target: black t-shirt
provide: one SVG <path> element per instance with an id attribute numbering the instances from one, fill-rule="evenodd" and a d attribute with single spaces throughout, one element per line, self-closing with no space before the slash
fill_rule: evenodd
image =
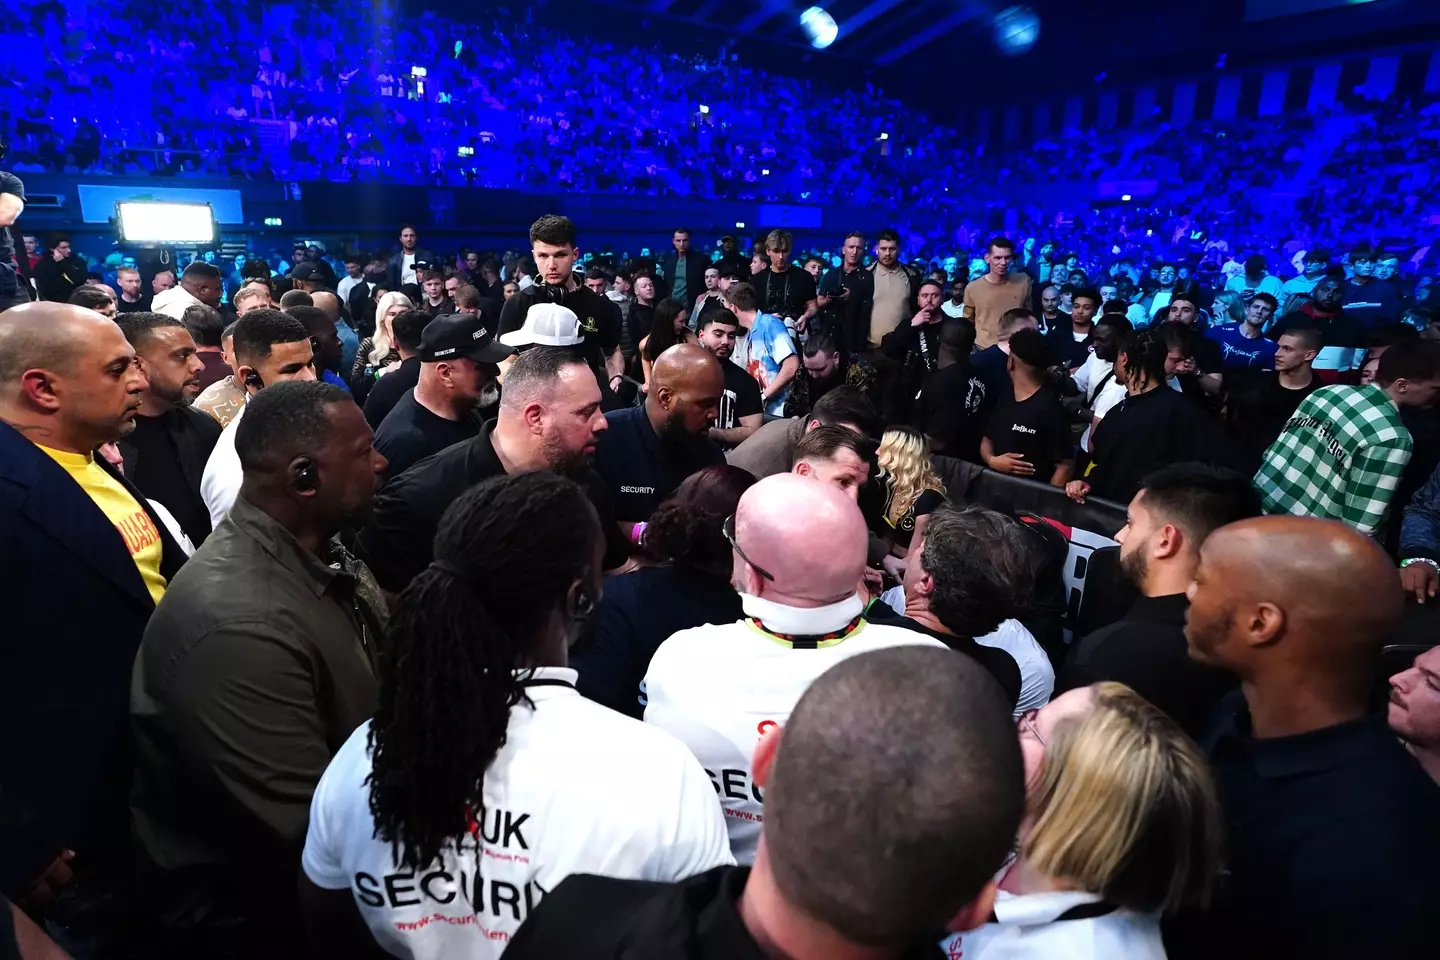
<path id="1" fill-rule="evenodd" d="M 374 446 L 388 461 L 386 479 L 394 479 L 418 462 L 455 444 L 471 439 L 482 427 L 481 421 L 473 415 L 457 420 L 446 419 L 427 409 L 416 400 L 413 389 L 404 394 L 387 415 L 374 436 Z"/>
<path id="2" fill-rule="evenodd" d="M 1043 387 L 1023 401 L 1016 401 L 1013 392 L 1003 398 L 986 426 L 985 435 L 990 440 L 995 456 L 1017 452 L 1036 469 L 1033 478 L 1048 483 L 1058 462 L 1074 459 L 1073 440 L 1068 417 L 1060 401 L 1053 391 Z"/>
<path id="3" fill-rule="evenodd" d="M 1317 376 L 1313 376 L 1306 387 L 1292 390 L 1281 385 L 1275 372 L 1239 370 L 1225 376 L 1227 425 L 1242 460 L 1241 466 L 1248 474 L 1258 470 L 1265 451 L 1283 430 L 1286 423 L 1303 400 L 1326 384 Z"/>
<path id="4" fill-rule="evenodd" d="M 610 301 L 581 285 L 561 294 L 558 301 L 577 315 L 584 343 L 581 349 L 587 361 L 601 379 L 607 381 L 605 362 L 618 347 L 620 338 L 618 317 Z M 556 302 L 549 287 L 537 284 L 520 291 L 503 305 L 500 317 L 499 336 L 520 329 L 523 325 L 529 308 L 536 303 Z"/>
<path id="5" fill-rule="evenodd" d="M 140 299 L 132 303 L 125 300 L 123 296 L 118 296 L 116 300 L 117 313 L 150 312 L 153 299 L 153 294 L 142 295 Z"/>
<path id="6" fill-rule="evenodd" d="M 198 547 L 211 533 L 211 518 L 209 510 L 200 495 L 198 475 L 191 483 L 186 477 L 180 463 L 180 453 L 166 416 L 154 417 L 135 415 L 135 428 L 124 442 L 136 451 L 129 479 L 147 498 L 161 503 L 174 517 L 186 535 Z M 208 418 L 194 418 L 198 429 L 205 432 L 201 442 L 212 449 L 220 434 L 219 429 L 211 430 L 209 425 L 220 426 Z M 205 454 L 203 447 L 197 452 Z"/>
<path id="7" fill-rule="evenodd" d="M 767 270 L 751 278 L 756 291 L 761 311 L 782 318 L 798 318 L 803 315 L 809 301 L 816 299 L 817 293 L 814 279 L 807 271 L 792 267 L 778 274 L 771 270 Z"/>
<path id="8" fill-rule="evenodd" d="M 0 171 L 0 193 L 11 194 L 23 201 L 25 197 L 24 186 L 20 178 L 7 171 Z M 9 263 L 15 260 L 16 249 L 12 239 L 12 231 L 8 229 L 0 229 L 0 263 Z"/>
<path id="9" fill-rule="evenodd" d="M 736 364 L 727 359 L 720 362 L 724 376 L 724 390 L 719 407 L 719 415 L 712 426 L 722 429 L 731 429 L 740 425 L 741 418 L 763 413 L 763 403 L 758 383 Z"/>
<path id="10" fill-rule="evenodd" d="M 913 538 L 917 520 L 933 513 L 945 503 L 945 495 L 933 489 L 923 490 L 908 506 L 905 511 L 892 521 L 890 515 L 894 492 L 887 479 L 885 486 L 885 501 L 881 509 L 879 522 L 873 525 L 877 534 L 891 534 L 896 544 L 908 548 Z"/>
<path id="11" fill-rule="evenodd" d="M 373 430 L 377 430 L 401 397 L 417 385 L 420 371 L 421 362 L 418 356 L 404 360 L 398 368 L 375 380 L 364 401 L 363 410 L 365 418 Z"/>
<path id="12" fill-rule="evenodd" d="M 689 476 L 708 466 L 726 462 L 721 449 L 706 437 L 680 438 L 662 438 L 653 430 L 644 405 L 607 413 L 608 428 L 600 438 L 595 458 L 595 470 L 606 482 L 617 520 L 624 522 L 646 521 L 657 507 Z"/>
<path id="13" fill-rule="evenodd" d="M 1192 400 L 1163 384 L 1145 393 L 1129 396 L 1107 414 L 1092 434 L 1093 460 L 1085 478 L 1091 485 L 1091 495 L 1126 505 L 1137 493 L 1144 478 L 1159 468 L 1180 462 L 1195 461 L 1228 468 L 1239 468 L 1233 445 L 1218 422 Z"/>
<path id="14" fill-rule="evenodd" d="M 986 422 L 986 411 L 993 405 L 988 397 L 991 389 L 967 362 L 963 360 L 958 363 L 942 368 L 929 377 L 918 399 L 915 419 L 931 442 L 934 453 L 978 463 L 980 442 Z"/>

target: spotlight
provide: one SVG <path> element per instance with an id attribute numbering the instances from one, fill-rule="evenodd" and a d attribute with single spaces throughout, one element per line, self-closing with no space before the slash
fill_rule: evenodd
<path id="1" fill-rule="evenodd" d="M 995 15 L 993 22 L 994 39 L 997 46 L 1004 55 L 1012 57 L 1019 56 L 1029 51 L 1038 39 L 1040 31 L 1040 18 L 1032 8 L 1024 6 L 1012 6 Z"/>
<path id="2" fill-rule="evenodd" d="M 701 104 L 699 107 L 699 112 L 703 115 L 708 115 L 710 111 L 709 105 Z"/>
<path id="3" fill-rule="evenodd" d="M 830 46 L 838 36 L 838 27 L 830 14 L 823 7 L 811 6 L 800 15 L 800 26 L 814 49 L 824 49 Z"/>
<path id="4" fill-rule="evenodd" d="M 889 135 L 888 132 L 879 134 L 878 140 L 884 141 L 889 139 Z"/>
<path id="5" fill-rule="evenodd" d="M 1121 196 L 1121 202 L 1129 202 L 1131 199 L 1131 194 L 1125 194 Z"/>

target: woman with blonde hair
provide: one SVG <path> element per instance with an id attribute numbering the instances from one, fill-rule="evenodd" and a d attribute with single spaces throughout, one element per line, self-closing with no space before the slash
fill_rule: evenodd
<path id="1" fill-rule="evenodd" d="M 926 518 L 945 502 L 946 490 L 931 463 L 927 439 L 918 431 L 906 425 L 886 429 L 877 453 L 877 460 L 885 493 L 884 513 L 880 523 L 873 525 L 875 534 L 890 546 L 890 555 L 884 559 L 885 570 L 898 580 L 903 577 L 905 559 L 912 543 L 918 541 L 923 534 Z"/>
<path id="2" fill-rule="evenodd" d="M 1159 918 L 1206 906 L 1220 876 L 1223 824 L 1216 788 L 1204 755 L 1170 718 L 1123 684 L 1108 682 L 1072 690 L 1038 710 L 1022 714 L 1017 725 L 1027 775 L 1027 813 L 1020 827 L 1017 857 L 1001 872 L 993 921 L 959 935 L 958 948 L 967 960 L 1065 957 L 1070 960 L 1164 960 Z"/>
<path id="3" fill-rule="evenodd" d="M 391 323 L 396 315 L 415 306 L 408 297 L 399 291 L 391 291 L 381 296 L 376 305 L 376 329 L 373 336 L 362 339 L 359 344 L 348 382 L 358 403 L 363 403 L 364 397 L 373 381 L 402 359 L 395 347 Z"/>

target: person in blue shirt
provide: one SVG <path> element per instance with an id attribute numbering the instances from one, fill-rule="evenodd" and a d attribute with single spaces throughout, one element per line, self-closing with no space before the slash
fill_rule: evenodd
<path id="1" fill-rule="evenodd" d="M 1206 331 L 1206 336 L 1218 343 L 1221 351 L 1223 370 L 1249 369 L 1254 370 L 1273 370 L 1277 343 L 1264 336 L 1264 328 L 1275 312 L 1278 305 L 1276 298 L 1265 292 L 1254 294 L 1246 310 L 1244 320 L 1238 323 L 1228 323 L 1212 327 Z"/>

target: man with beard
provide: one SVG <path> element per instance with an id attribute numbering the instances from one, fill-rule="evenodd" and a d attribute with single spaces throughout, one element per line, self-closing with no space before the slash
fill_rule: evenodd
<path id="1" fill-rule="evenodd" d="M 147 625 L 129 688 L 136 753 L 133 825 L 141 854 L 144 900 L 175 955 L 299 957 L 307 953 L 295 944 L 298 905 L 294 878 L 305 836 L 313 791 L 337 747 L 376 709 L 376 674 L 385 616 L 374 583 L 337 537 L 369 511 L 386 461 L 373 449 L 371 431 L 348 394 L 329 384 L 308 380 L 270 385 L 251 400 L 234 441 L 244 480 L 231 512 L 176 577 Z"/>
<path id="2" fill-rule="evenodd" d="M 765 418 L 759 384 L 735 363 L 729 362 L 734 350 L 739 329 L 739 320 L 722 303 L 707 307 L 699 320 L 698 341 L 719 359 L 724 378 L 724 391 L 720 402 L 718 415 L 708 433 L 709 438 L 727 449 L 736 447 L 757 430 Z"/>
<path id="3" fill-rule="evenodd" d="M 211 518 L 199 491 L 205 465 L 222 431 L 218 422 L 189 406 L 199 393 L 204 366 L 194 340 L 183 322 L 154 312 L 122 313 L 116 321 L 136 353 L 136 366 L 147 376 L 148 384 L 136 414 L 134 431 L 118 443 L 125 475 L 149 500 L 166 508 L 192 543 L 198 547 L 211 532 Z"/>
<path id="4" fill-rule="evenodd" d="M 1156 316 L 1168 308 L 1174 295 L 1178 277 L 1177 269 L 1174 263 L 1164 262 L 1157 265 L 1153 274 L 1155 286 L 1136 303 L 1127 314 L 1133 325 L 1138 328 L 1150 325 Z"/>
<path id="5" fill-rule="evenodd" d="M 1268 331 L 1267 336 L 1275 341 L 1292 329 L 1308 328 L 1319 331 L 1323 344 L 1313 362 L 1314 371 L 1324 384 L 1353 383 L 1354 372 L 1363 366 L 1368 337 L 1366 328 L 1342 308 L 1343 293 L 1340 281 L 1327 277 L 1316 284 L 1312 292 L 1313 299 L 1285 316 Z"/>
<path id="6" fill-rule="evenodd" d="M 522 352 L 506 371 L 498 418 L 484 425 L 474 438 L 421 461 L 389 484 L 377 499 L 373 513 L 356 539 L 356 549 L 387 594 L 398 594 L 433 559 L 433 543 L 441 516 L 454 500 L 473 485 L 489 477 L 543 469 L 568 475 L 585 487 L 608 535 L 604 565 L 609 570 L 623 565 L 629 552 L 615 525 L 606 484 L 588 466 L 607 424 L 600 408 L 600 389 L 586 362 L 569 347 L 534 346 Z"/>
<path id="7" fill-rule="evenodd" d="M 1125 682 L 1193 735 L 1198 737 L 1219 699 L 1236 685 L 1232 675 L 1189 660 L 1184 632 L 1188 603 L 1185 592 L 1194 577 L 1201 543 L 1215 528 L 1260 514 L 1258 502 L 1245 476 L 1193 463 L 1182 463 L 1161 469 L 1149 477 L 1128 507 L 1126 525 L 1118 533 L 1121 572 L 1141 593 L 1123 619 L 1098 630 L 1078 642 L 1057 680 L 1054 695 L 1102 681 Z"/>
<path id="8" fill-rule="evenodd" d="M 863 267 L 864 237 L 857 231 L 851 231 L 844 240 L 841 265 L 826 272 L 820 281 L 817 302 L 821 312 L 820 317 L 830 335 L 846 354 L 857 353 L 865 348 L 869 330 L 874 287 L 873 273 Z"/>
<path id="9" fill-rule="evenodd" d="M 734 270 L 737 276 L 744 277 L 749 276 L 749 265 L 745 257 L 740 254 L 736 237 L 725 235 L 720 242 L 721 255 L 714 265 L 720 268 L 722 275 L 729 270 Z"/>
<path id="10" fill-rule="evenodd" d="M 386 270 L 386 287 L 391 290 L 399 290 L 404 284 L 418 284 L 417 265 L 426 263 L 435 264 L 439 262 L 432 252 L 418 247 L 418 233 L 412 225 L 405 224 L 399 234 L 399 245 L 392 253 L 388 260 Z"/>
<path id="11" fill-rule="evenodd" d="M 597 447 L 595 469 L 604 478 L 615 504 L 615 516 L 624 532 L 636 542 L 650 514 L 691 474 L 711 465 L 726 462 L 722 451 L 707 435 L 718 414 L 726 383 L 720 361 L 706 349 L 693 344 L 679 344 L 665 351 L 653 364 L 650 387 L 642 406 L 607 413 L 608 431 Z"/>

